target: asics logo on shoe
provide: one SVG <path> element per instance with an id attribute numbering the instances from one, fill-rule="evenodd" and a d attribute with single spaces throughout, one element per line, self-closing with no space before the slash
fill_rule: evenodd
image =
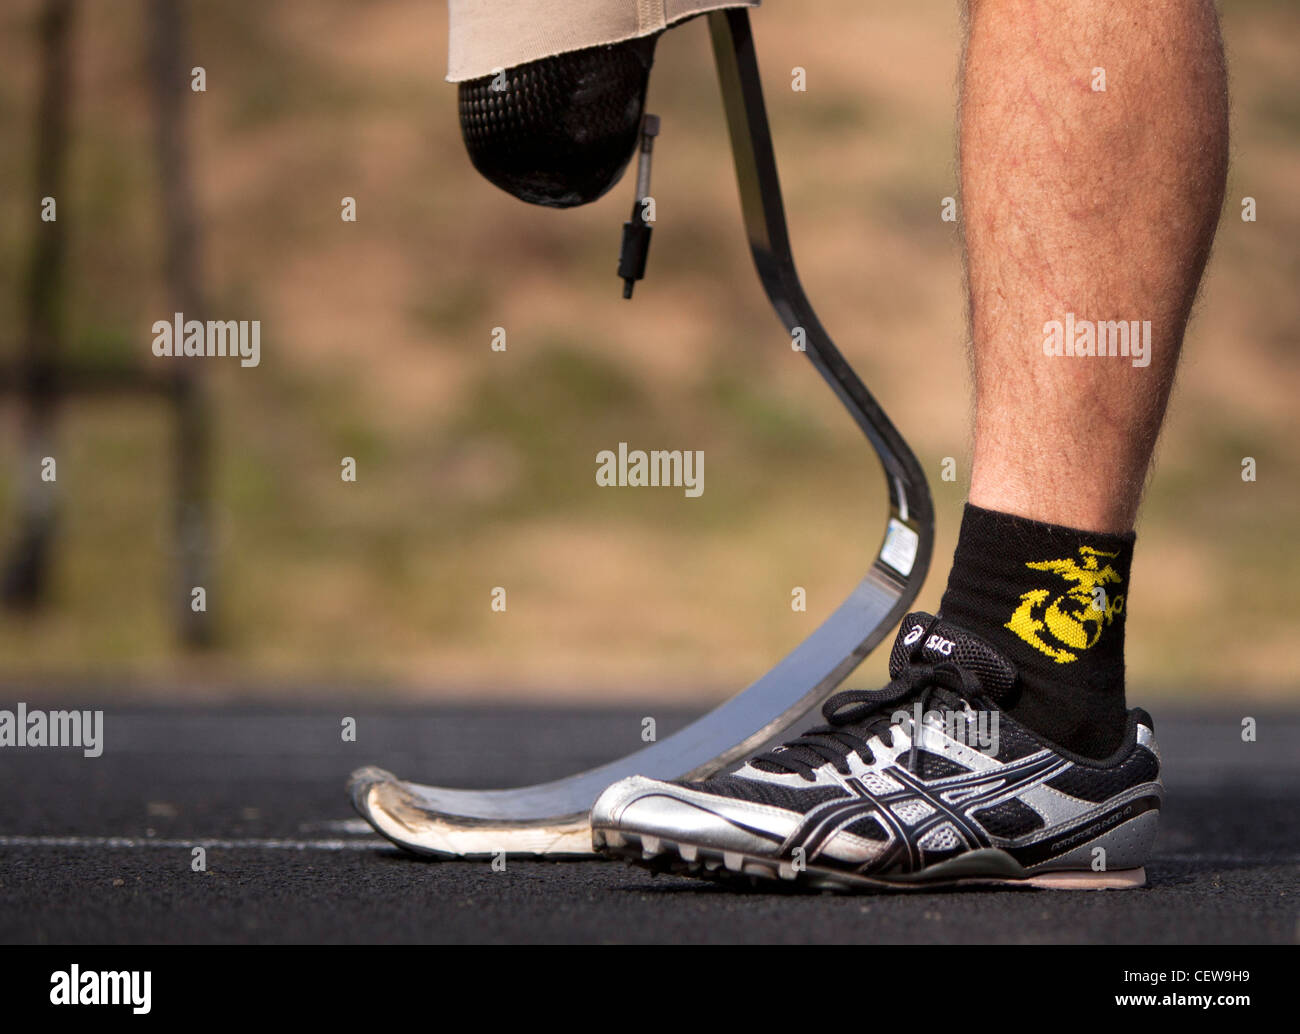
<path id="1" fill-rule="evenodd" d="M 953 641 L 936 634 L 930 636 L 925 645 L 925 650 L 931 650 L 945 656 L 950 656 L 955 645 Z"/>
<path id="2" fill-rule="evenodd" d="M 1121 575 L 1110 565 L 1101 561 L 1119 556 L 1117 552 L 1108 553 L 1085 546 L 1078 549 L 1080 561 L 1070 558 L 1026 563 L 1028 569 L 1055 574 L 1071 585 L 1067 590 L 1053 597 L 1050 589 L 1035 589 L 1021 595 L 1019 605 L 1005 626 L 1032 647 L 1059 663 L 1069 663 L 1078 659 L 1080 652 L 1094 646 L 1099 640 L 1105 627 L 1109 627 L 1123 611 L 1125 598 L 1121 592 L 1107 593 L 1107 586 L 1123 587 Z"/>
<path id="3" fill-rule="evenodd" d="M 903 643 L 910 646 L 917 642 L 924 633 L 924 626 L 917 625 L 912 628 L 903 639 Z"/>

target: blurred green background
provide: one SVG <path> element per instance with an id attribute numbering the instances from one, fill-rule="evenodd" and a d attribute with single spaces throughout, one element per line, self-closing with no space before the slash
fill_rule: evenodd
<path id="1" fill-rule="evenodd" d="M 207 92 L 186 95 L 210 318 L 262 320 L 262 365 L 252 370 L 216 358 L 200 364 L 216 405 L 214 499 L 219 548 L 208 600 L 216 641 L 198 653 L 179 646 L 167 597 L 173 575 L 171 420 L 165 407 L 133 397 L 66 400 L 58 420 L 59 532 L 49 602 L 34 614 L 0 614 L 0 678 L 32 694 L 73 681 L 156 696 L 306 694 L 346 685 L 417 698 L 717 701 L 762 673 L 833 609 L 869 566 L 883 528 L 884 493 L 875 459 L 765 304 L 745 244 L 705 23 L 696 20 L 660 40 L 648 107 L 664 119 L 653 176 L 659 216 L 646 279 L 628 304 L 613 269 L 631 196 L 630 177 L 594 206 L 562 213 L 523 205 L 476 175 L 459 139 L 455 87 L 445 83 L 446 6 L 426 0 L 231 0 L 193 4 L 190 61 L 207 69 Z M 1300 302 L 1300 8 L 1291 0 L 1224 3 L 1233 95 L 1233 158 L 1227 203 L 1140 526 L 1128 626 L 1131 697 L 1292 697 L 1300 688 L 1296 625 L 1300 612 L 1300 450 L 1297 446 Z M 827 327 L 915 448 L 932 480 L 940 523 L 935 565 L 919 605 L 937 605 L 968 480 L 968 382 L 958 241 L 939 204 L 955 190 L 953 123 L 960 18 L 955 1 L 769 3 L 753 16 L 796 254 L 805 284 Z M 152 322 L 171 313 L 162 275 L 162 229 L 144 53 L 146 7 L 127 1 L 79 5 L 69 182 L 58 208 L 70 246 L 65 305 L 69 357 L 148 368 Z M 41 226 L 32 176 L 39 2 L 10 0 L 0 19 L 0 356 L 18 355 L 27 253 Z M 705 494 L 597 488 L 595 453 L 625 440 L 636 447 L 705 450 Z M 20 415 L 10 395 L 0 399 L 0 544 L 15 538 Z M 878 654 L 851 681 L 866 685 L 884 675 Z M 357 483 L 340 481 L 341 457 L 358 459 Z M 341 197 L 357 198 L 358 222 L 340 221 Z M 792 587 L 808 590 L 808 612 L 791 612 Z M 492 587 L 507 588 L 507 612 L 490 610 Z M 1242 457 L 1256 457 L 1258 481 L 1241 481 Z M 1242 197 L 1257 199 L 1258 221 L 1241 221 Z M 957 481 L 939 480 L 943 457 L 956 458 Z M 790 90 L 793 67 L 806 68 L 808 91 Z M 507 352 L 489 348 L 496 326 L 507 330 Z"/>

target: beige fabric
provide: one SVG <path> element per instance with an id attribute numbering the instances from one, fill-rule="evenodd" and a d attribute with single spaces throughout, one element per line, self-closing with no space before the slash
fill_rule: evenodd
<path id="1" fill-rule="evenodd" d="M 447 82 L 458 82 L 485 76 L 501 69 L 565 52 L 648 35 L 691 16 L 718 8 L 758 6 L 760 0 L 448 0 L 450 26 Z"/>

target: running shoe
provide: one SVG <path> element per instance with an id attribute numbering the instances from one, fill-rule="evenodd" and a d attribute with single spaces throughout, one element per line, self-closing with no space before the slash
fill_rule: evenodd
<path id="1" fill-rule="evenodd" d="M 1011 885 L 1058 889 L 1116 889 L 1142 887 L 1164 794 L 1152 721 L 1143 709 L 1130 710 L 1123 743 L 1109 759 L 1086 759 L 1047 741 L 1007 715 L 1017 690 L 1014 666 L 987 642 L 940 618 L 917 612 L 905 618 L 890 656 L 890 684 L 878 691 L 843 691 L 826 700 L 825 722 L 779 747 L 750 757 L 739 769 L 699 782 L 664 782 L 636 776 L 616 782 L 598 797 L 591 816 L 594 849 L 655 871 L 758 884 L 767 881 L 825 889 L 912 889 L 968 885 Z"/>

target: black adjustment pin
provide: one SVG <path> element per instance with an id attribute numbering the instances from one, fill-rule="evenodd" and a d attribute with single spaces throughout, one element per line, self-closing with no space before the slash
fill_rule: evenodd
<path id="1" fill-rule="evenodd" d="M 652 228 L 646 218 L 647 207 L 644 203 L 650 195 L 650 173 L 654 139 L 659 133 L 660 120 L 658 116 L 646 113 L 642 121 L 637 172 L 636 195 L 630 221 L 624 223 L 618 270 L 618 275 L 624 280 L 623 297 L 629 300 L 632 296 L 634 283 L 644 277 Z"/>

